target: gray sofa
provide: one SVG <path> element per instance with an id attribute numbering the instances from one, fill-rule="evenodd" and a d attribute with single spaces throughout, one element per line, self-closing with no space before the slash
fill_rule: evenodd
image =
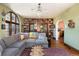
<path id="1" fill-rule="evenodd" d="M 9 37 L 5 37 L 1 39 L 0 40 L 0 45 L 1 45 L 3 49 L 2 56 L 13 56 L 20 55 L 23 50 L 24 50 L 25 46 L 25 41 L 21 41 L 18 36 L 19 35 L 14 35 Z"/>
<path id="2" fill-rule="evenodd" d="M 34 40 L 34 39 L 29 38 L 26 42 L 26 48 L 31 48 L 33 46 L 37 45 L 41 45 L 45 48 L 48 48 L 48 41 L 45 33 L 39 33 L 37 34 L 38 38 Z"/>
<path id="3" fill-rule="evenodd" d="M 0 45 L 2 46 L 3 50 L 1 55 L 4 56 L 17 56 L 21 55 L 22 51 L 26 48 L 31 48 L 32 46 L 41 44 L 44 48 L 48 48 L 48 44 L 47 37 L 43 35 L 44 36 L 41 36 L 42 34 L 37 35 L 39 36 L 38 39 L 34 40 L 29 38 L 25 38 L 25 40 L 20 40 L 19 35 L 22 35 L 20 34 L 15 34 L 17 35 L 8 36 L 10 37 L 5 37 L 1 39 L 0 40 Z M 24 34 L 25 37 L 27 37 L 26 33 L 21 33 Z"/>

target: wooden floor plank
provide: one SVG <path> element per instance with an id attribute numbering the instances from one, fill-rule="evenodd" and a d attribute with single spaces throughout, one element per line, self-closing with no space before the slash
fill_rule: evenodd
<path id="1" fill-rule="evenodd" d="M 60 39 L 56 41 L 55 39 L 51 39 L 50 42 L 51 46 L 50 44 L 51 48 L 63 48 L 68 52 L 69 52 L 71 56 L 79 56 L 79 51 L 78 51 L 75 49 L 74 49 L 71 47 L 64 44 L 64 39 L 60 38 Z"/>

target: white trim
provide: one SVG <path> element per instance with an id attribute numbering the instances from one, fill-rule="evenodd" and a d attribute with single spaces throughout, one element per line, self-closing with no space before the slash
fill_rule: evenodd
<path id="1" fill-rule="evenodd" d="M 19 14 L 18 17 L 20 27 L 19 28 L 21 34 L 21 20 Z"/>
<path id="2" fill-rule="evenodd" d="M 58 34 L 58 23 L 63 20 L 59 20 L 56 22 L 56 40 L 58 40 L 59 37 L 58 38 L 59 34 Z M 64 21 L 64 20 L 63 21 Z"/>

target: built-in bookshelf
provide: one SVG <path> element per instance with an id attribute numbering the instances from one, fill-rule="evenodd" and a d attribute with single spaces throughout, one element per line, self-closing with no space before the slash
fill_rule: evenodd
<path id="1" fill-rule="evenodd" d="M 29 32 L 29 20 L 28 19 L 24 19 L 23 22 L 22 26 L 23 32 Z"/>
<path id="2" fill-rule="evenodd" d="M 47 35 L 48 37 L 50 32 L 52 37 L 53 35 L 53 30 L 54 26 L 53 21 L 55 21 L 51 18 L 38 18 L 40 19 L 36 18 L 26 18 L 23 20 L 22 29 L 23 27 L 23 32 L 43 32 L 47 33 Z"/>

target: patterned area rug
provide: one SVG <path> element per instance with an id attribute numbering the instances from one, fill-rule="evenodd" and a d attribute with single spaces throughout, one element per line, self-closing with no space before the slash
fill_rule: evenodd
<path id="1" fill-rule="evenodd" d="M 65 49 L 61 48 L 47 48 L 49 49 L 44 49 L 45 56 L 69 56 L 70 55 Z"/>
<path id="2" fill-rule="evenodd" d="M 44 49 L 45 56 L 70 56 L 70 55 L 65 49 L 61 48 L 46 48 L 48 49 Z M 30 48 L 26 48 L 22 53 L 21 56 L 30 56 L 31 49 Z"/>
<path id="3" fill-rule="evenodd" d="M 30 56 L 31 48 L 25 48 L 21 55 L 22 56 Z"/>

